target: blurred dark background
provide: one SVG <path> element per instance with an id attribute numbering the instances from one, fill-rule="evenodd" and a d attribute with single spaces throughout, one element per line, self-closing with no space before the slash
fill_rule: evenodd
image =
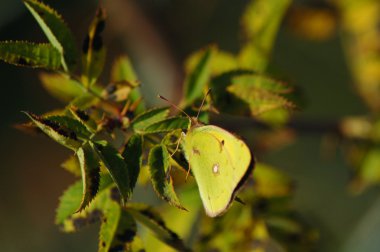
<path id="1" fill-rule="evenodd" d="M 88 228 L 76 234 L 62 234 L 54 223 L 55 210 L 60 195 L 75 178 L 60 168 L 60 163 L 71 153 L 44 136 L 32 137 L 11 128 L 13 124 L 27 120 L 20 111 L 25 110 L 40 114 L 62 105 L 48 95 L 39 83 L 37 70 L 20 68 L 0 62 L 1 89 L 0 152 L 1 167 L 0 172 L 0 251 L 97 251 L 97 227 Z M 116 56 L 122 53 L 128 53 L 136 67 L 142 82 L 143 94 L 152 105 L 161 103 L 155 97 L 158 92 L 176 102 L 180 100 L 183 74 L 183 61 L 191 52 L 199 49 L 210 43 L 217 43 L 222 50 L 237 52 L 240 43 L 239 18 L 248 0 L 211 0 L 207 1 L 197 0 L 151 0 L 129 1 L 116 0 L 104 2 L 109 18 L 105 39 L 108 46 L 108 64 Z M 380 245 L 380 201 L 378 188 L 371 189 L 358 196 L 351 195 L 347 189 L 350 172 L 340 150 L 326 158 L 320 153 L 324 132 L 300 132 L 296 142 L 285 148 L 257 158 L 261 161 L 265 161 L 282 169 L 295 180 L 297 187 L 294 202 L 296 207 L 310 223 L 320 230 L 320 251 L 379 251 Z M 306 103 L 304 108 L 296 114 L 296 119 L 311 122 L 335 122 L 344 116 L 363 114 L 367 110 L 354 91 L 352 80 L 344 58 L 341 39 L 337 31 L 323 41 L 306 40 L 291 32 L 287 25 L 283 25 L 278 35 L 270 68 L 277 76 L 301 88 Z M 0 40 L 29 40 L 39 42 L 47 41 L 37 24 L 20 1 L 2 0 L 0 11 Z M 76 1 L 60 1 L 46 0 L 45 2 L 59 11 L 73 30 L 78 39 L 78 48 L 94 13 L 98 3 L 90 0 Z M 240 133 L 247 138 L 255 134 L 255 128 L 243 128 Z M 103 81 L 108 78 L 110 67 L 106 67 Z M 306 4 L 318 1 L 294 1 Z"/>

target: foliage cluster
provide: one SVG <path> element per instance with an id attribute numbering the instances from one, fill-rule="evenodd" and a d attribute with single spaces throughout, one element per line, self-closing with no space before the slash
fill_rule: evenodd
<path id="1" fill-rule="evenodd" d="M 304 222 L 291 205 L 293 183 L 287 176 L 272 166 L 258 162 L 244 189 L 235 200 L 244 202 L 244 205 L 234 204 L 224 216 L 212 220 L 203 214 L 195 182 L 191 177 L 184 183 L 188 164 L 181 149 L 175 150 L 181 134 L 191 126 L 191 120 L 181 115 L 171 115 L 168 107 L 146 108 L 139 86 L 138 78 L 128 57 L 122 56 L 116 59 L 112 67 L 108 85 L 103 85 L 99 80 L 105 63 L 106 51 L 102 36 L 106 21 L 105 9 L 98 9 L 82 44 L 82 51 L 78 50 L 74 36 L 61 17 L 54 9 L 36 0 L 23 0 L 24 4 L 36 20 L 48 39 L 48 43 L 40 44 L 22 41 L 0 41 L 0 59 L 14 65 L 46 69 L 40 75 L 41 83 L 51 95 L 66 104 L 63 108 L 41 115 L 25 112 L 31 121 L 19 127 L 36 132 L 42 132 L 60 144 L 74 152 L 61 166 L 79 179 L 62 194 L 56 215 L 56 223 L 66 232 L 73 232 L 100 221 L 99 251 L 141 251 L 145 250 L 166 251 L 168 246 L 180 251 L 198 250 L 239 251 L 280 251 L 284 248 L 293 251 L 311 251 L 319 235 Z M 190 55 L 185 64 L 186 75 L 182 100 L 179 106 L 189 115 L 195 116 L 201 108 L 199 119 L 207 125 L 211 112 L 222 113 L 250 117 L 273 128 L 279 128 L 285 125 L 290 118 L 292 109 L 296 108 L 291 86 L 268 76 L 267 71 L 274 41 L 282 20 L 291 4 L 291 0 L 256 0 L 249 3 L 241 19 L 244 41 L 239 52 L 235 54 L 223 51 L 212 45 Z M 360 4 L 354 1 L 341 1 L 336 5 L 342 10 L 349 51 L 355 54 L 365 46 L 365 54 L 360 53 L 361 57 L 352 57 L 351 67 L 356 76 L 359 90 L 375 116 L 345 119 L 341 124 L 340 132 L 352 142 L 349 149 L 354 162 L 358 167 L 354 189 L 361 189 L 370 184 L 380 181 L 377 115 L 379 108 L 378 103 L 378 79 L 367 79 L 367 71 L 373 71 L 378 65 L 378 58 L 371 58 L 375 49 L 376 37 L 360 37 L 361 28 L 376 29 L 376 19 L 368 19 L 369 25 L 355 26 L 351 20 L 359 7 L 370 12 L 366 5 L 376 5 L 376 1 L 364 1 Z M 132 198 L 135 187 L 145 187 L 149 180 L 158 197 L 169 203 L 158 207 L 143 203 L 144 199 Z M 211 92 L 202 108 L 201 102 L 209 88 Z M 364 68 L 362 62 L 371 65 Z M 294 27 L 303 32 L 302 27 Z M 363 139 L 368 141 L 356 143 Z"/>

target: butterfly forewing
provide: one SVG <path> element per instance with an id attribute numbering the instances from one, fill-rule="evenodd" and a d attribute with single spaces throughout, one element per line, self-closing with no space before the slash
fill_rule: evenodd
<path id="1" fill-rule="evenodd" d="M 233 198 L 233 194 L 249 167 L 251 159 L 250 151 L 244 142 L 230 133 L 216 126 L 208 125 L 193 128 L 189 130 L 183 140 L 182 145 L 187 159 L 198 186 L 203 204 L 208 215 L 214 217 L 221 214 L 227 209 Z"/>

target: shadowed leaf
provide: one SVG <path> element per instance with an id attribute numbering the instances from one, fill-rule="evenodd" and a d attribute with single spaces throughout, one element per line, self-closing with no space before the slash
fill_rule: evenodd
<path id="1" fill-rule="evenodd" d="M 0 43 L 0 59 L 10 64 L 20 66 L 24 66 L 36 68 L 45 68 L 51 70 L 58 70 L 61 65 L 61 56 L 58 50 L 57 50 L 49 44 L 37 44 L 28 42 L 20 41 L 4 41 Z"/>
<path id="2" fill-rule="evenodd" d="M 40 26 L 50 42 L 52 46 L 58 50 L 63 56 L 61 60 L 63 68 L 67 71 L 73 69 L 77 61 L 78 57 L 78 52 L 76 46 L 74 37 L 72 33 L 67 26 L 60 15 L 54 10 L 48 6 L 36 0 L 23 0 L 25 5 L 34 17 Z"/>
<path id="3" fill-rule="evenodd" d="M 130 181 L 130 177 L 129 173 L 128 168 L 123 158 L 119 152 L 113 147 L 106 142 L 99 142 L 95 143 L 91 143 L 93 148 L 98 154 L 103 163 L 108 170 L 110 174 L 117 186 L 122 197 L 122 202 L 126 203 L 132 193 L 132 189 L 129 182 Z"/>
<path id="4" fill-rule="evenodd" d="M 141 135 L 135 134 L 130 137 L 128 141 L 122 154 L 123 157 L 127 167 L 129 174 L 129 179 L 130 189 L 131 187 L 132 191 L 136 184 L 139 175 L 141 164 L 142 166 L 143 148 L 143 140 Z"/>
<path id="5" fill-rule="evenodd" d="M 151 176 L 151 180 L 155 191 L 159 197 L 166 201 L 170 204 L 182 210 L 186 210 L 181 204 L 174 190 L 173 183 L 172 179 L 169 172 L 170 166 L 170 156 L 167 149 L 165 145 L 157 145 L 152 148 L 149 154 L 148 161 L 149 169 Z"/>

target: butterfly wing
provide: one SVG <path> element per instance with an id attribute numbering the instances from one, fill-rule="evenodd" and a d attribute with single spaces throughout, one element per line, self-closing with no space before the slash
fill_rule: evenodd
<path id="1" fill-rule="evenodd" d="M 207 214 L 212 217 L 222 214 L 228 207 L 234 198 L 234 194 L 246 176 L 245 175 L 254 167 L 250 165 L 252 159 L 250 151 L 244 142 L 232 134 L 225 130 L 216 126 L 210 125 L 193 128 L 188 131 L 182 142 L 182 147 L 198 186 L 201 198 Z"/>

